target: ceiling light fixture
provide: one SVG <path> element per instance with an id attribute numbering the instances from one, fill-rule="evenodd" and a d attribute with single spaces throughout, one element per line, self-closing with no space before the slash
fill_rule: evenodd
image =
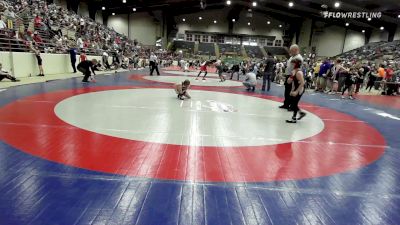
<path id="1" fill-rule="evenodd" d="M 288 5 L 289 7 L 293 7 L 294 5 L 294 3 L 293 2 L 289 2 Z"/>
<path id="2" fill-rule="evenodd" d="M 133 11 L 136 12 L 138 10 L 135 8 L 133 8 Z"/>
<path id="3" fill-rule="evenodd" d="M 116 13 L 112 13 L 113 17 L 115 14 Z"/>
<path id="4" fill-rule="evenodd" d="M 373 19 L 369 18 L 366 20 L 370 21 Z"/>
<path id="5" fill-rule="evenodd" d="M 231 1 L 229 0 L 227 0 L 226 3 L 227 5 L 231 5 Z"/>
<path id="6" fill-rule="evenodd" d="M 232 22 L 236 22 L 236 20 L 234 19 L 232 19 Z"/>
<path id="7" fill-rule="evenodd" d="M 199 16 L 199 20 L 202 20 L 204 18 L 200 17 Z"/>
<path id="8" fill-rule="evenodd" d="M 282 25 L 279 25 L 280 28 L 282 28 Z"/>
<path id="9" fill-rule="evenodd" d="M 381 25 L 380 30 L 384 30 L 384 27 L 382 26 Z"/>
<path id="10" fill-rule="evenodd" d="M 184 18 L 181 20 L 184 22 L 187 20 Z"/>
<path id="11" fill-rule="evenodd" d="M 248 26 L 252 25 L 250 24 L 252 23 L 248 22 Z"/>
<path id="12" fill-rule="evenodd" d="M 272 22 L 268 21 L 267 20 L 267 24 L 270 24 Z"/>
<path id="13" fill-rule="evenodd" d="M 255 7 L 257 6 L 257 2 L 255 1 L 253 1 L 252 6 Z"/>
<path id="14" fill-rule="evenodd" d="M 339 8 L 340 6 L 340 2 L 335 2 L 334 5 L 335 8 Z"/>
<path id="15" fill-rule="evenodd" d="M 362 33 L 365 33 L 365 30 L 362 30 Z"/>
<path id="16" fill-rule="evenodd" d="M 345 26 L 349 26 L 349 23 L 346 23 Z"/>
<path id="17" fill-rule="evenodd" d="M 121 1 L 124 3 L 126 3 L 126 0 Z"/>
<path id="18" fill-rule="evenodd" d="M 103 6 L 102 9 L 103 10 L 105 10 L 107 8 Z"/>
<path id="19" fill-rule="evenodd" d="M 214 24 L 218 23 L 216 22 L 218 21 L 214 20 Z"/>

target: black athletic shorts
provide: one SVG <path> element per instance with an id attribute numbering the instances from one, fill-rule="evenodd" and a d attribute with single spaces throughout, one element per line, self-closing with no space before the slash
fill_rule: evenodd
<path id="1" fill-rule="evenodd" d="M 38 65 L 41 66 L 42 66 L 42 58 L 40 56 L 36 56 Z"/>

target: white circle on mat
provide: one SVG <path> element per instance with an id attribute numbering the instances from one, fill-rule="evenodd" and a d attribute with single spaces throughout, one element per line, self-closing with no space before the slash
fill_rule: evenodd
<path id="1" fill-rule="evenodd" d="M 172 76 L 144 76 L 143 78 L 148 80 L 166 83 L 172 83 L 170 84 L 180 83 L 187 79 L 190 81 L 192 86 L 206 86 L 231 87 L 233 86 L 238 87 L 243 86 L 242 82 L 227 80 L 224 82 L 220 82 L 220 78 L 207 78 L 206 76 L 206 80 L 203 80 L 201 75 L 196 81 L 196 77 L 192 77 Z"/>
<path id="2" fill-rule="evenodd" d="M 178 100 L 173 89 L 143 88 L 145 89 L 129 89 L 102 91 L 83 94 L 68 98 L 57 104 L 55 108 L 56 115 L 65 122 L 82 129 L 105 135 L 133 140 L 157 143 L 196 146 L 215 146 L 222 147 L 271 145 L 302 140 L 320 133 L 324 128 L 324 122 L 314 114 L 310 113 L 300 122 L 296 124 L 286 124 L 285 120 L 291 118 L 292 114 L 278 108 L 280 103 L 265 99 L 238 94 L 195 90 L 188 90 L 193 99 Z"/>
<path id="3" fill-rule="evenodd" d="M 189 76 L 197 76 L 199 72 L 200 71 L 191 71 L 187 72 L 181 71 L 163 71 L 163 73 L 176 75 Z M 218 79 L 218 74 L 214 73 L 212 73 L 208 72 L 207 77 L 211 77 L 215 78 L 216 76 Z M 228 73 L 224 73 L 224 75 L 228 76 Z M 202 73 L 202 76 L 204 76 L 204 73 Z M 236 74 L 235 77 L 237 76 Z"/>

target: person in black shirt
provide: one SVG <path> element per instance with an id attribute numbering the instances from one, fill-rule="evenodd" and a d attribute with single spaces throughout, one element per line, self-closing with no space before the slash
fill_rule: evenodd
<path id="1" fill-rule="evenodd" d="M 358 72 L 355 68 L 352 68 L 351 71 L 343 73 L 343 74 L 345 77 L 344 83 L 344 87 L 342 90 L 342 94 L 341 98 L 343 99 L 345 98 L 344 94 L 347 89 L 348 91 L 349 99 L 354 99 L 353 97 L 353 93 L 354 85 L 356 82 L 356 80 Z"/>
<path id="2" fill-rule="evenodd" d="M 96 59 L 90 60 L 92 61 L 87 60 L 80 62 L 77 67 L 78 70 L 83 73 L 84 77 L 82 81 L 83 82 L 89 82 L 88 80 L 91 75 L 91 70 L 93 73 L 93 75 L 96 75 L 94 71 L 97 64 L 97 60 Z"/>
<path id="3" fill-rule="evenodd" d="M 367 91 L 369 87 L 369 93 L 374 86 L 375 85 L 375 81 L 377 80 L 377 78 L 372 72 L 370 73 L 369 74 L 368 81 L 366 89 Z"/>
<path id="4" fill-rule="evenodd" d="M 287 123 L 296 123 L 297 121 L 302 119 L 306 114 L 305 112 L 301 111 L 298 105 L 301 98 L 305 91 L 305 87 L 304 75 L 301 69 L 302 62 L 303 62 L 301 58 L 294 58 L 289 62 L 293 65 L 293 69 L 290 76 L 287 81 L 287 83 L 291 86 L 290 91 L 290 104 L 291 108 L 293 111 L 293 115 L 291 120 L 286 120 Z M 297 119 L 297 113 L 300 112 L 300 115 Z"/>
<path id="5" fill-rule="evenodd" d="M 267 91 L 271 90 L 270 89 L 271 77 L 272 77 L 275 66 L 275 61 L 271 53 L 269 51 L 267 54 L 267 58 L 265 62 L 264 63 L 264 69 L 263 80 L 262 91 L 265 91 L 266 85 L 267 83 Z"/>
<path id="6" fill-rule="evenodd" d="M 231 81 L 235 73 L 237 74 L 238 78 L 237 80 L 239 80 L 239 78 L 240 74 L 239 76 L 240 66 L 238 65 L 233 65 L 231 71 L 231 75 L 230 79 Z"/>

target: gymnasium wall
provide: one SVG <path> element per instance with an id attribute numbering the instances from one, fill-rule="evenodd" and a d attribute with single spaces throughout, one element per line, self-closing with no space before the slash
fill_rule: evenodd
<path id="1" fill-rule="evenodd" d="M 363 46 L 365 42 L 365 37 L 364 33 L 356 31 L 350 30 L 348 30 L 346 36 L 343 53 Z"/>
<path id="2" fill-rule="evenodd" d="M 176 24 L 177 22 L 178 33 L 183 34 L 187 31 L 213 32 L 224 33 L 228 33 L 229 29 L 228 14 L 228 10 L 210 10 L 202 12 L 182 15 L 175 17 Z M 240 14 L 239 19 L 234 23 L 233 28 L 233 34 L 261 35 L 268 36 L 276 36 L 278 40 L 282 40 L 283 32 L 278 26 L 283 23 L 276 20 L 269 19 L 264 15 L 257 13 L 252 13 L 254 17 L 250 18 L 246 17 L 247 11 L 242 11 Z M 266 22 L 270 20 L 272 24 L 268 25 Z M 248 26 L 247 22 L 250 22 L 252 26 Z M 212 23 L 215 20 L 217 20 L 217 24 Z M 197 19 L 201 16 L 203 19 L 201 20 Z M 186 20 L 184 23 L 182 20 L 184 17 Z"/>
<path id="3" fill-rule="evenodd" d="M 396 32 L 395 33 L 394 40 L 400 40 L 400 26 L 397 26 Z"/>
<path id="4" fill-rule="evenodd" d="M 33 53 L 9 52 L 0 52 L 0 61 L 3 65 L 4 69 L 12 74 L 17 77 L 25 77 L 34 76 L 39 74 L 36 58 Z M 73 72 L 70 62 L 69 54 L 41 54 L 43 61 L 43 66 L 45 75 L 49 75 L 71 73 Z M 101 60 L 101 56 L 88 56 L 88 59 L 96 59 Z M 111 64 L 112 59 L 110 56 L 109 61 Z M 23 66 L 17 62 L 23 62 Z M 79 59 L 79 54 L 76 58 Z"/>
<path id="5" fill-rule="evenodd" d="M 54 0 L 54 2 L 55 4 L 63 7 L 63 8 L 67 8 L 67 0 Z"/>
<path id="6" fill-rule="evenodd" d="M 175 20 L 177 24 L 178 33 L 183 34 L 187 31 L 215 32 L 222 33 L 228 33 L 228 20 L 227 18 L 228 14 L 228 10 L 210 10 L 202 12 L 189 14 L 185 14 L 175 17 Z M 199 16 L 203 18 L 202 20 L 198 20 Z M 215 20 L 217 20 L 217 24 L 212 23 Z M 185 18 L 185 22 L 182 21 L 183 18 Z"/>
<path id="7" fill-rule="evenodd" d="M 160 22 L 156 22 L 153 17 L 144 12 L 140 13 L 124 14 L 117 14 L 114 16 L 108 16 L 107 26 L 113 29 L 118 32 L 127 35 L 131 40 L 136 39 L 145 45 L 155 45 L 156 37 L 161 37 L 161 27 Z"/>
<path id="8" fill-rule="evenodd" d="M 155 45 L 156 38 L 162 36 L 161 21 L 161 11 L 155 11 L 154 14 L 158 20 L 158 22 L 146 12 L 138 13 L 134 13 L 130 15 L 129 22 L 129 28 L 130 26 L 129 34 L 130 39 L 136 39 L 145 45 Z"/>
<path id="9" fill-rule="evenodd" d="M 283 32 L 283 28 L 279 28 L 279 25 L 283 25 L 285 24 L 276 20 L 270 19 L 266 17 L 262 14 L 257 13 L 253 13 L 253 16 L 250 18 L 246 17 L 246 11 L 242 11 L 240 15 L 240 19 L 235 23 L 233 29 L 233 33 L 238 34 L 258 35 L 271 36 L 275 36 L 277 40 L 282 40 Z M 271 22 L 271 24 L 267 24 L 267 20 Z M 249 27 L 248 22 L 252 23 Z"/>
<path id="10" fill-rule="evenodd" d="M 342 53 L 343 43 L 344 45 L 345 32 L 345 28 L 340 27 L 336 26 L 326 27 L 322 32 L 314 33 L 313 35 L 312 42 L 312 46 L 316 46 L 316 52 L 317 56 L 324 57 L 329 57 L 337 55 L 341 53 Z"/>
<path id="11" fill-rule="evenodd" d="M 117 14 L 114 16 L 109 16 L 108 18 L 107 25 L 108 27 L 113 29 L 117 32 L 123 34 L 127 36 L 129 35 L 129 27 L 128 18 L 128 14 Z"/>
<path id="12" fill-rule="evenodd" d="M 330 26 L 325 28 L 322 32 L 314 33 L 312 40 L 312 46 L 316 47 L 316 52 L 317 56 L 324 57 L 331 57 L 353 49 L 358 48 L 364 45 L 365 41 L 365 35 L 361 32 L 351 30 L 347 30 L 346 34 L 346 28 L 337 26 Z"/>
<path id="13" fill-rule="evenodd" d="M 388 41 L 388 35 L 389 35 L 387 31 L 383 31 L 376 29 L 377 30 L 373 30 L 373 31 L 370 38 L 369 43 L 385 41 Z"/>
<path id="14" fill-rule="evenodd" d="M 82 17 L 89 17 L 89 13 L 88 4 L 86 2 L 82 2 L 82 0 L 79 4 L 78 11 L 78 15 Z"/>
<path id="15" fill-rule="evenodd" d="M 103 19 L 102 10 L 98 10 L 96 13 L 95 17 L 95 21 L 101 24 L 103 24 Z"/>
<path id="16" fill-rule="evenodd" d="M 300 31 L 299 40 L 297 40 L 297 44 L 298 44 L 300 48 L 308 48 L 309 46 L 310 36 L 312 28 L 312 20 L 310 19 L 305 19 L 303 23 Z"/>

